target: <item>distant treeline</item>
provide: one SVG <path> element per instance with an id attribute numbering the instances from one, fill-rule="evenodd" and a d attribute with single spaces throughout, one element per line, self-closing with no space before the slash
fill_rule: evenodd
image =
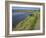
<path id="1" fill-rule="evenodd" d="M 35 11 L 33 12 L 38 11 L 40 12 L 40 10 L 12 10 L 12 12 L 32 12 Z"/>
<path id="2" fill-rule="evenodd" d="M 17 12 L 32 12 L 32 10 L 14 10 Z"/>

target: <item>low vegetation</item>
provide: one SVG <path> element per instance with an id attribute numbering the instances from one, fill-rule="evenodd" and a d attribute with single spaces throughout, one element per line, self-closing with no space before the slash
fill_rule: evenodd
<path id="1" fill-rule="evenodd" d="M 32 16 L 28 15 L 30 16 L 26 16 L 28 17 L 26 18 L 22 21 L 16 25 L 15 31 L 27 30 L 33 30 L 37 21 L 37 20 L 40 15 L 40 11 L 32 11 L 33 15 Z"/>

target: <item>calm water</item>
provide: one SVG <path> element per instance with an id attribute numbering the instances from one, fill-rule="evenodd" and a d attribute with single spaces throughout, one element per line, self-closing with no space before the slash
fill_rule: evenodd
<path id="1" fill-rule="evenodd" d="M 12 13 L 12 20 L 13 28 L 21 21 L 25 19 L 28 15 L 33 15 L 30 13 L 22 12 L 18 12 L 16 13 Z"/>

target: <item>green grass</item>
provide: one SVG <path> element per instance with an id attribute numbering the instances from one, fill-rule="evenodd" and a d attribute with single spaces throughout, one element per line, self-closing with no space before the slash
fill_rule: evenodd
<path id="1" fill-rule="evenodd" d="M 15 29 L 16 31 L 27 30 L 33 30 L 37 21 L 38 17 L 38 16 L 40 13 L 40 11 L 34 11 L 36 12 L 32 11 L 33 12 L 33 16 L 26 16 L 28 17 L 24 19 L 26 20 L 24 20 L 19 23 L 18 22 L 18 26 L 17 24 Z"/>
<path id="2" fill-rule="evenodd" d="M 21 21 L 16 27 L 15 30 L 32 30 L 34 28 L 36 21 L 36 17 L 34 16 L 28 16 L 25 20 Z"/>

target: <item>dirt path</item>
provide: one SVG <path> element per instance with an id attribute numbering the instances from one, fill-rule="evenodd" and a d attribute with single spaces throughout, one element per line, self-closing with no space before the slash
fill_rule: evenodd
<path id="1" fill-rule="evenodd" d="M 40 28 L 40 19 L 38 19 L 36 24 L 34 30 L 39 30 Z"/>

